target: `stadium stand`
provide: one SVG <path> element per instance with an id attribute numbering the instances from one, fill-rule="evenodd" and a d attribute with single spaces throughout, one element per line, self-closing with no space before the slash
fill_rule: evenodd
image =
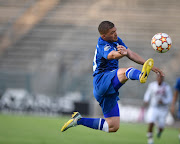
<path id="1" fill-rule="evenodd" d="M 118 29 L 119 36 L 123 39 L 127 46 L 144 57 L 146 59 L 150 57 L 155 58 L 155 65 L 162 68 L 165 72 L 167 77 L 166 80 L 171 84 L 173 84 L 175 78 L 180 72 L 180 67 L 177 62 L 179 59 L 180 54 L 178 46 L 180 42 L 178 39 L 180 31 L 179 25 L 180 23 L 180 9 L 179 11 L 180 1 L 174 0 L 170 1 L 168 0 L 158 1 L 154 0 L 150 1 L 146 0 L 125 0 L 121 1 L 115 0 L 75 0 L 59 0 L 57 4 L 50 10 L 44 16 L 41 20 L 34 24 L 32 28 L 14 43 L 1 51 L 0 60 L 0 87 L 3 91 L 9 87 L 14 88 L 24 88 L 33 93 L 44 93 L 48 95 L 57 96 L 65 94 L 68 91 L 80 91 L 84 96 L 84 100 L 88 100 L 92 95 L 92 62 L 95 48 L 99 35 L 97 29 L 98 24 L 103 20 L 109 20 L 114 22 Z M 36 4 L 39 0 L 0 0 L 0 35 L 2 36 L 13 26 L 14 22 L 28 10 L 32 6 Z M 152 36 L 159 32 L 166 32 L 172 37 L 173 43 L 172 49 L 167 54 L 159 54 L 153 51 L 150 44 Z M 121 97 L 134 98 L 142 98 L 147 84 L 138 86 L 136 82 L 129 82 L 120 92 Z M 129 61 L 126 58 L 121 60 L 120 67 L 134 66 L 140 69 L 142 67 Z M 153 73 L 149 76 L 153 79 Z M 168 73 L 169 69 L 171 69 L 171 73 Z M 124 95 L 127 90 L 129 91 Z"/>

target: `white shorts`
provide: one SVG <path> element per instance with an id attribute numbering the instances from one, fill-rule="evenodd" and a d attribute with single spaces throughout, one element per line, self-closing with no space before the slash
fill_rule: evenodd
<path id="1" fill-rule="evenodd" d="M 168 109 L 166 108 L 162 108 L 150 107 L 147 111 L 146 115 L 145 116 L 145 121 L 148 123 L 154 123 L 158 125 L 158 127 L 163 128 L 164 128 L 166 120 L 166 117 L 168 113 Z"/>

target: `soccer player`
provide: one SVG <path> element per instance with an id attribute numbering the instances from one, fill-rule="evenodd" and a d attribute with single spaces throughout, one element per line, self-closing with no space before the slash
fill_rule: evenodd
<path id="1" fill-rule="evenodd" d="M 164 81 L 164 77 L 160 75 L 157 75 L 157 81 L 155 81 L 149 84 L 144 96 L 144 102 L 146 106 L 147 106 L 149 102 L 149 107 L 147 111 L 146 119 L 148 123 L 148 133 L 147 131 L 148 144 L 153 144 L 153 128 L 156 123 L 158 128 L 157 134 L 157 137 L 160 138 L 165 126 L 166 117 L 168 113 L 169 110 L 168 105 L 171 103 L 172 99 L 172 94 L 171 87 L 165 82 Z"/>
<path id="2" fill-rule="evenodd" d="M 178 95 L 180 94 L 180 77 L 178 78 L 177 78 L 174 89 L 175 89 L 173 97 L 173 100 L 171 106 L 171 112 L 175 117 L 175 109 L 176 103 L 178 100 L 179 104 L 179 106 L 177 115 L 177 119 L 180 120 L 180 101 L 179 101 L 180 99 L 178 99 Z M 180 139 L 180 128 L 179 130 L 179 141 Z"/>
<path id="3" fill-rule="evenodd" d="M 94 88 L 93 92 L 95 97 L 102 109 L 103 115 L 104 113 L 104 118 L 85 118 L 81 116 L 79 112 L 74 112 L 70 120 L 66 123 L 64 125 L 61 130 L 62 132 L 74 126 L 78 125 L 82 125 L 91 128 L 101 130 L 107 132 L 115 132 L 119 129 L 120 119 L 119 109 L 117 101 L 119 100 L 118 94 L 118 89 L 129 79 L 133 80 L 137 80 L 141 83 L 145 83 L 150 72 L 152 68 L 152 70 L 157 73 L 163 74 L 161 70 L 153 66 L 154 62 L 152 58 L 151 58 L 146 61 L 140 56 L 136 53 L 130 50 L 124 43 L 117 35 L 117 30 L 115 26 L 112 22 L 108 21 L 102 21 L 99 25 L 98 30 L 100 34 L 96 48 L 94 57 L 93 66 L 93 72 L 94 70 L 93 77 L 94 77 L 93 82 Z M 143 65 L 142 70 L 141 71 L 132 67 L 124 68 L 118 68 L 118 60 L 124 57 L 128 57 L 131 60 L 139 64 Z"/>

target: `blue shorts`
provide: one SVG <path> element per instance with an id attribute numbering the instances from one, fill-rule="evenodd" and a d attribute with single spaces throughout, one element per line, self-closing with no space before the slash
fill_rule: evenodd
<path id="1" fill-rule="evenodd" d="M 105 119 L 106 118 L 111 117 L 119 117 L 120 115 L 118 102 L 111 110 L 111 111 L 106 114 L 104 114 Z"/>
<path id="2" fill-rule="evenodd" d="M 119 100 L 119 94 L 118 90 L 123 84 L 120 83 L 118 79 L 117 74 L 118 69 L 116 69 L 116 70 L 108 72 L 101 73 L 96 75 L 94 78 L 93 83 L 94 87 L 94 91 L 93 92 L 95 97 L 102 109 L 104 115 L 108 114 L 115 106 L 116 105 L 118 100 Z"/>

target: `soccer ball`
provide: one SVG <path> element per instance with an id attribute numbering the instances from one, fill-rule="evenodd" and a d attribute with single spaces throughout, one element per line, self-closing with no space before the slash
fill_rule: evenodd
<path id="1" fill-rule="evenodd" d="M 170 51 L 170 49 L 172 45 L 172 41 L 169 35 L 165 33 L 158 33 L 156 34 L 152 37 L 151 44 L 153 48 L 156 52 L 163 53 L 167 52 L 169 49 Z"/>

